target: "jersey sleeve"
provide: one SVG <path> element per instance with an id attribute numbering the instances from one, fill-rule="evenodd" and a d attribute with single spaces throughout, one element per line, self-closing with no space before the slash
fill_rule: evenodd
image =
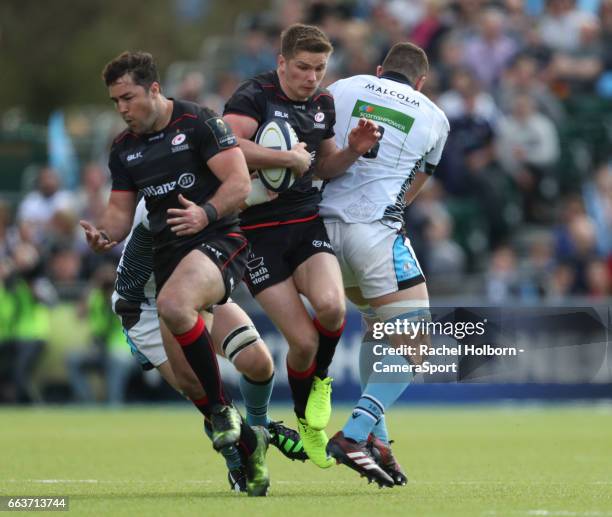
<path id="1" fill-rule="evenodd" d="M 111 175 L 112 183 L 112 191 L 131 191 L 136 192 L 138 189 L 127 169 L 123 165 L 120 158 L 117 149 L 113 147 L 109 157 L 109 164 L 108 164 Z"/>
<path id="2" fill-rule="evenodd" d="M 230 127 L 216 113 L 211 110 L 204 108 L 200 114 L 202 121 L 198 128 L 199 143 L 198 141 L 200 157 L 206 162 L 217 154 L 223 151 L 238 146 L 237 140 Z"/>
<path id="3" fill-rule="evenodd" d="M 329 124 L 325 135 L 325 139 L 334 138 L 335 134 L 334 128 L 336 123 L 336 116 L 335 105 L 333 97 L 330 97 L 331 107 L 331 120 Z"/>
<path id="4" fill-rule="evenodd" d="M 447 119 L 445 116 L 439 124 L 437 133 L 437 138 L 433 144 L 433 146 L 429 152 L 425 156 L 425 172 L 431 175 L 440 161 L 442 154 L 448 135 L 450 127 Z"/>
<path id="5" fill-rule="evenodd" d="M 227 102 L 225 105 L 223 114 L 233 114 L 244 115 L 253 118 L 260 124 L 265 118 L 265 99 L 263 90 L 254 81 L 250 80 L 241 85 Z"/>
<path id="6" fill-rule="evenodd" d="M 321 104 L 324 110 L 330 117 L 329 123 L 327 124 L 327 128 L 323 139 L 333 138 L 335 135 L 334 127 L 336 122 L 336 115 L 334 98 L 332 94 L 329 89 L 325 89 L 320 95 L 321 100 Z"/>

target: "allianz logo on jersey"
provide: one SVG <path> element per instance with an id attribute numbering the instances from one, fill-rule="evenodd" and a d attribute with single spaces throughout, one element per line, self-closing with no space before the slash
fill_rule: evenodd
<path id="1" fill-rule="evenodd" d="M 183 189 L 187 189 L 193 186 L 197 180 L 193 173 L 188 172 L 180 175 L 176 181 L 167 182 L 160 185 L 149 186 L 142 188 L 142 192 L 145 197 L 155 197 L 167 194 L 175 190 L 179 187 Z"/>

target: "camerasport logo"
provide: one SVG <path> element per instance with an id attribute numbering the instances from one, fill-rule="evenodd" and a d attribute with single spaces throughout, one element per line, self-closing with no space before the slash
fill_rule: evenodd
<path id="1" fill-rule="evenodd" d="M 185 141 L 186 137 L 186 135 L 181 133 L 179 134 L 178 134 L 173 138 L 171 142 L 173 146 L 177 146 L 181 144 Z"/>
<path id="2" fill-rule="evenodd" d="M 192 187 L 195 183 L 196 179 L 194 174 L 192 173 L 184 173 L 179 176 L 179 177 L 177 182 L 180 187 L 186 189 Z"/>

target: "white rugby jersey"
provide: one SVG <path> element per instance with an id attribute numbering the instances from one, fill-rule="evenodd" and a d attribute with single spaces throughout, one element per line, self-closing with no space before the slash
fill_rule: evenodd
<path id="1" fill-rule="evenodd" d="M 418 170 L 432 171 L 439 162 L 450 127 L 446 116 L 431 100 L 411 87 L 402 75 L 390 72 L 379 78 L 369 75 L 360 75 L 337 81 L 328 88 L 334 96 L 336 111 L 335 138 L 338 148 L 345 148 L 348 144 L 348 135 L 361 116 L 374 121 L 385 131 L 377 147 L 367 154 L 373 157 L 361 157 L 342 175 L 327 182 L 324 188 L 319 213 L 326 218 L 336 218 L 349 223 L 372 222 L 384 218 L 403 221 L 402 213 L 405 207 L 404 196 Z"/>
<path id="2" fill-rule="evenodd" d="M 156 290 L 153 272 L 152 234 L 149 227 L 148 213 L 143 197 L 137 206 L 131 231 L 126 240 L 119 264 L 117 268 L 117 279 L 115 285 L 115 291 L 123 298 L 129 301 L 144 303 L 155 299 Z"/>

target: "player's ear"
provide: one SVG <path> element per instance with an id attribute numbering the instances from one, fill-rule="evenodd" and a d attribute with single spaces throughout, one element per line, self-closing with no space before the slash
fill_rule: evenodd
<path id="1" fill-rule="evenodd" d="M 415 83 L 414 88 L 415 90 L 420 91 L 423 87 L 425 83 L 427 76 L 423 75 L 424 76 L 420 76 Z"/>
<path id="2" fill-rule="evenodd" d="M 284 71 L 284 69 L 286 65 L 286 61 L 285 57 L 281 54 L 280 53 L 277 57 L 277 66 L 279 69 L 280 70 Z"/>
<path id="3" fill-rule="evenodd" d="M 154 96 L 155 96 L 159 95 L 161 91 L 161 87 L 159 83 L 156 81 L 154 81 L 149 88 L 149 93 Z"/>

